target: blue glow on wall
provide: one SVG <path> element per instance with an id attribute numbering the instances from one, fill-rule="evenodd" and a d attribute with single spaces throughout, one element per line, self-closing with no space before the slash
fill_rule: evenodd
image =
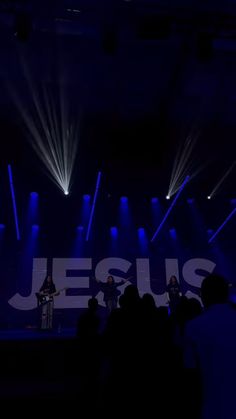
<path id="1" fill-rule="evenodd" d="M 29 198 L 28 212 L 27 221 L 28 226 L 34 224 L 36 225 L 38 221 L 39 201 L 39 196 L 37 192 L 31 192 Z"/>
<path id="2" fill-rule="evenodd" d="M 89 216 L 91 211 L 91 196 L 87 194 L 83 195 L 83 196 L 81 212 L 81 216 L 79 222 L 85 228 L 87 228 L 89 220 Z"/>
<path id="3" fill-rule="evenodd" d="M 74 257 L 82 257 L 84 254 L 84 226 L 80 225 L 79 224 L 76 228 L 75 237 L 74 247 L 72 252 Z"/>
<path id="4" fill-rule="evenodd" d="M 177 233 L 175 228 L 171 228 L 169 231 L 170 235 L 173 240 L 177 240 Z"/>
<path id="5" fill-rule="evenodd" d="M 111 228 L 110 226 L 110 243 L 109 254 L 112 256 L 117 256 L 118 254 L 119 249 L 118 242 L 118 228 L 116 226 L 112 226 Z"/>
<path id="6" fill-rule="evenodd" d="M 145 228 L 141 227 L 139 228 L 138 229 L 138 233 L 139 249 L 142 256 L 144 256 L 148 254 L 148 240 Z"/>
<path id="7" fill-rule="evenodd" d="M 113 226 L 113 227 L 110 228 L 111 236 L 112 238 L 116 239 L 118 236 L 118 228 Z"/>
<path id="8" fill-rule="evenodd" d="M 155 228 L 156 226 L 160 221 L 162 217 L 162 211 L 161 204 L 159 198 L 155 197 L 154 197 L 152 198 L 151 199 L 151 210 L 152 224 L 154 227 Z"/>
<path id="9" fill-rule="evenodd" d="M 128 197 L 123 196 L 123 197 L 120 198 L 119 214 L 120 226 L 126 228 L 126 229 L 131 227 L 131 216 L 130 212 L 129 203 Z"/>

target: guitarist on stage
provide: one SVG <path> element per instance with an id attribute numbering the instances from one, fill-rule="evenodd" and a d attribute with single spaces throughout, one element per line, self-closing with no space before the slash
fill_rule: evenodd
<path id="1" fill-rule="evenodd" d="M 52 329 L 53 313 L 54 301 L 53 296 L 57 295 L 56 288 L 51 276 L 51 275 L 48 274 L 45 279 L 41 287 L 39 292 L 39 296 L 42 300 L 41 309 L 41 329 L 45 330 L 50 329 Z"/>

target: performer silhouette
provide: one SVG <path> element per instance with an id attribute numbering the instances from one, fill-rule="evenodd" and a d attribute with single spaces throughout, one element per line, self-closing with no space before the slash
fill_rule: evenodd
<path id="1" fill-rule="evenodd" d="M 118 296 L 120 295 L 120 291 L 116 288 L 127 282 L 128 278 L 127 280 L 122 280 L 118 282 L 115 282 L 113 276 L 109 275 L 106 282 L 103 282 L 95 278 L 104 294 L 104 295 L 103 299 L 109 312 L 110 313 L 113 309 L 117 308 Z"/>
<path id="2" fill-rule="evenodd" d="M 38 297 L 41 301 L 41 324 L 40 328 L 43 330 L 52 329 L 53 323 L 54 295 L 56 295 L 56 288 L 51 276 L 51 275 L 48 274 L 45 279 L 42 285 L 38 294 Z"/>

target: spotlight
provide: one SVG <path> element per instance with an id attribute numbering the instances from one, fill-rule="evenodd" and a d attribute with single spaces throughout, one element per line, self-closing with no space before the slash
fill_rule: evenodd
<path id="1" fill-rule="evenodd" d="M 116 237 L 117 237 L 118 233 L 118 231 L 117 227 L 114 226 L 110 228 L 110 231 L 113 238 Z"/>
<path id="2" fill-rule="evenodd" d="M 186 185 L 190 178 L 190 176 L 187 176 L 179 189 L 177 194 L 171 204 L 170 204 L 168 209 L 166 213 L 158 227 L 155 232 L 151 240 L 152 243 L 156 237 L 159 233 L 161 229 L 169 215 L 171 211 L 175 205 L 182 191 Z M 167 195 L 166 198 L 169 199 L 169 195 Z"/>
<path id="3" fill-rule="evenodd" d="M 209 195 L 210 197 L 215 196 L 216 192 L 219 190 L 226 178 L 227 178 L 234 168 L 236 164 L 236 160 L 235 160 L 224 174 L 217 183 L 214 187 L 213 189 Z"/>
<path id="4" fill-rule="evenodd" d="M 169 194 L 168 196 L 167 194 L 166 199 L 169 200 L 170 198 Z"/>
<path id="5" fill-rule="evenodd" d="M 140 236 L 144 236 L 145 234 L 145 229 L 143 227 L 139 227 L 141 228 L 138 228 L 138 232 Z"/>
<path id="6" fill-rule="evenodd" d="M 17 240 L 20 240 L 20 232 L 19 227 L 17 210 L 16 203 L 15 193 L 14 186 L 13 182 L 12 169 L 10 164 L 8 164 L 8 171 L 10 187 L 12 199 L 13 209 L 14 217 L 15 221 L 16 235 Z"/>
<path id="7" fill-rule="evenodd" d="M 210 200 L 211 198 L 210 194 L 209 196 L 208 194 L 207 199 Z"/>
<path id="8" fill-rule="evenodd" d="M 126 230 L 130 229 L 132 223 L 131 216 L 129 201 L 127 196 L 122 196 L 120 197 L 119 210 L 119 219 L 120 227 L 125 228 Z"/>
<path id="9" fill-rule="evenodd" d="M 235 207 L 223 222 L 216 231 L 210 238 L 208 242 L 209 243 L 211 243 L 219 233 L 229 221 L 233 216 L 236 212 L 236 207 Z"/>
<path id="10" fill-rule="evenodd" d="M 98 192 L 101 180 L 101 173 L 99 170 L 97 177 L 96 185 L 94 194 L 93 199 L 92 207 L 90 213 L 89 221 L 88 224 L 86 236 L 86 241 L 88 241 L 92 223 L 94 213 L 97 197 Z"/>
<path id="11" fill-rule="evenodd" d="M 84 202 L 85 201 L 89 201 L 90 199 L 90 195 L 83 195 Z"/>
<path id="12" fill-rule="evenodd" d="M 69 94 L 66 88 L 62 88 L 58 97 L 52 86 L 42 84 L 41 88 L 37 87 L 25 60 L 23 64 L 23 70 L 30 101 L 27 106 L 24 101 L 24 97 L 20 96 L 18 91 L 14 96 L 15 104 L 21 116 L 22 121 L 25 126 L 29 143 L 40 159 L 45 167 L 49 176 L 66 196 L 69 192 L 77 153 L 77 149 L 79 138 L 79 119 L 76 115 L 77 111 L 70 108 Z M 18 31 L 15 35 L 19 37 Z"/>
<path id="13" fill-rule="evenodd" d="M 148 241 L 145 229 L 144 227 L 140 227 L 136 230 L 138 231 L 138 235 L 139 247 L 140 250 L 142 255 L 147 255 L 148 251 Z"/>
<path id="14" fill-rule="evenodd" d="M 177 238 L 177 233 L 175 228 L 170 228 L 169 231 L 171 238 L 176 240 Z"/>

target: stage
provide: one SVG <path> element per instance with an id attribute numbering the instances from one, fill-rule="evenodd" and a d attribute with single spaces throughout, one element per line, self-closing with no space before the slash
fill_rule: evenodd
<path id="1" fill-rule="evenodd" d="M 25 328 L 27 329 L 0 330 L 0 342 L 25 341 L 33 341 L 50 340 L 67 339 L 71 339 L 75 338 L 76 332 L 75 328 L 67 328 L 47 330 L 40 330 L 36 328 Z"/>

